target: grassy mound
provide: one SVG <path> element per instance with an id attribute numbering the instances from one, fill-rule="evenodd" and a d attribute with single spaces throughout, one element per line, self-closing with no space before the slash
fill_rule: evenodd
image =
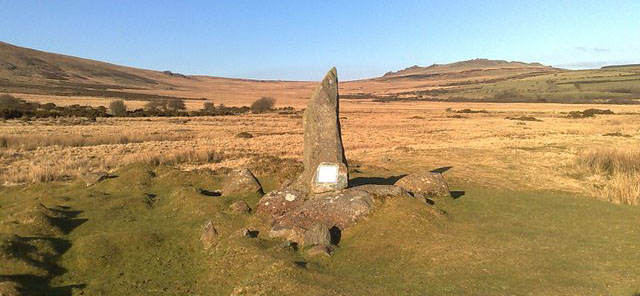
<path id="1" fill-rule="evenodd" d="M 260 196 L 209 196 L 200 192 L 220 189 L 222 176 L 206 171 L 183 172 L 162 166 L 132 165 L 117 172 L 114 177 L 87 188 L 84 182 L 40 184 L 0 189 L 0 283 L 0 287 L 15 288 L 33 295 L 224 295 L 421 295 L 425 294 L 446 295 L 474 294 L 487 295 L 588 295 L 601 294 L 632 295 L 640 290 L 640 251 L 640 208 L 550 193 L 530 192 L 503 192 L 478 188 L 467 188 L 454 199 L 439 201 L 435 204 L 449 214 L 434 216 L 432 208 L 412 199 L 391 199 L 375 210 L 371 216 L 351 229 L 344 230 L 334 256 L 309 257 L 304 250 L 267 237 L 267 228 L 251 214 L 231 213 L 229 204 L 243 199 L 253 208 Z M 206 251 L 200 241 L 202 225 L 211 220 L 218 234 L 217 243 Z M 32 228 L 26 219 L 19 220 L 23 212 L 38 213 Z M 256 238 L 243 236 L 245 228 L 260 232 Z M 258 176 L 263 184 L 277 184 L 272 179 Z"/>

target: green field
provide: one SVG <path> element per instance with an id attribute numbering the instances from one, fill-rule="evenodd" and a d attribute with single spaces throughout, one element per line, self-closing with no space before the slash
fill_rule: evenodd
<path id="1" fill-rule="evenodd" d="M 398 295 L 636 295 L 640 290 L 640 208 L 613 204 L 554 192 L 513 192 L 466 186 L 462 183 L 452 182 L 459 198 L 437 201 L 436 207 L 445 211 L 447 215 L 435 215 L 432 207 L 413 199 L 395 198 L 380 205 L 369 218 L 344 232 L 333 257 L 309 257 L 303 249 L 293 249 L 267 237 L 265 226 L 253 215 L 230 213 L 227 206 L 234 200 L 244 199 L 254 206 L 259 196 L 220 197 L 204 195 L 200 189 L 210 190 L 219 189 L 221 177 L 210 172 L 183 172 L 166 167 L 134 165 L 120 170 L 115 177 L 88 188 L 80 181 L 0 188 L 0 278 L 19 284 L 32 295 Z M 199 239 L 201 225 L 212 219 L 220 236 L 219 244 L 205 252 Z M 260 231 L 257 238 L 242 237 L 241 231 L 247 228 Z M 267 190 L 274 188 L 272 180 L 261 178 Z"/>
<path id="2" fill-rule="evenodd" d="M 640 102 L 640 66 L 626 66 L 592 70 L 566 71 L 517 79 L 510 79 L 488 83 L 473 83 L 448 88 L 444 95 L 437 95 L 437 99 L 470 100 L 476 100 L 496 102 L 547 102 L 570 103 L 601 103 L 636 104 Z M 424 96 L 428 97 L 431 93 L 425 91 Z"/>

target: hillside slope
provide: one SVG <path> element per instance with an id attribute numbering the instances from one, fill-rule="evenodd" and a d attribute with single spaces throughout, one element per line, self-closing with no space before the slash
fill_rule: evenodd
<path id="1" fill-rule="evenodd" d="M 190 108 L 201 108 L 203 99 L 232 106 L 248 105 L 263 96 L 276 98 L 278 106 L 304 107 L 315 86 L 315 82 L 293 81 L 272 81 L 184 75 L 165 71 L 144 70 L 64 55 L 34 50 L 0 42 L 0 93 L 10 93 L 30 100 L 68 104 L 106 105 L 110 100 L 121 99 L 133 101 L 127 105 L 132 108 L 140 107 L 148 100 L 167 98 L 180 98 L 189 100 L 186 105 Z M 640 79 L 640 68 L 632 65 L 625 66 L 605 67 L 601 69 L 575 71 L 560 69 L 536 63 L 513 62 L 498 60 L 476 59 L 448 64 L 436 64 L 426 67 L 414 66 L 375 78 L 341 82 L 340 92 L 343 99 L 387 101 L 392 100 L 449 100 L 505 102 L 614 103 L 637 103 L 640 93 L 637 83 Z"/>

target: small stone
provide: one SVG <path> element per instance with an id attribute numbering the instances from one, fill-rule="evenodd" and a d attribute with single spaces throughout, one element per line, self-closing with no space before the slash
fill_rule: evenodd
<path id="1" fill-rule="evenodd" d="M 422 172 L 418 173 L 410 174 L 396 181 L 395 185 L 403 188 L 412 193 L 417 197 L 449 197 L 451 196 L 448 185 L 441 173 L 433 172 Z"/>
<path id="2" fill-rule="evenodd" d="M 258 236 L 259 232 L 260 231 L 255 230 L 245 229 L 242 232 L 242 236 L 252 238 L 256 238 Z"/>
<path id="3" fill-rule="evenodd" d="M 94 185 L 108 178 L 110 176 L 106 173 L 102 172 L 96 172 L 94 173 L 89 173 L 82 175 L 82 178 L 85 182 L 87 187 Z"/>
<path id="4" fill-rule="evenodd" d="M 249 169 L 242 169 L 233 171 L 225 178 L 222 190 L 222 194 L 226 196 L 233 195 L 241 195 L 245 194 L 256 193 L 263 194 L 263 190 L 261 185 L 257 179 Z"/>
<path id="5" fill-rule="evenodd" d="M 231 212 L 236 213 L 250 213 L 251 211 L 251 209 L 248 204 L 244 201 L 240 200 L 241 201 L 237 201 L 231 204 L 229 208 L 230 208 Z"/>
<path id="6" fill-rule="evenodd" d="M 329 256 L 331 255 L 333 250 L 332 249 L 330 246 L 326 245 L 317 245 L 307 250 L 307 254 L 310 256 L 317 256 L 322 255 Z"/>
<path id="7" fill-rule="evenodd" d="M 291 241 L 288 240 L 279 245 L 279 249 L 281 250 L 290 251 L 297 251 L 298 249 L 298 243 Z"/>
<path id="8" fill-rule="evenodd" d="M 210 220 L 202 227 L 200 240 L 203 244 L 203 245 L 206 250 L 209 249 L 217 244 L 218 238 L 218 233 L 211 220 Z"/>
<path id="9" fill-rule="evenodd" d="M 291 264 L 295 267 L 299 268 L 306 269 L 307 266 L 307 262 L 303 261 L 295 261 Z"/>

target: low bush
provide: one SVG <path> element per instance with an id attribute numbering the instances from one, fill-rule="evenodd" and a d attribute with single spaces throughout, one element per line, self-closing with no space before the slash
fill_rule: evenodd
<path id="1" fill-rule="evenodd" d="M 584 118 L 593 117 L 596 115 L 607 115 L 614 114 L 614 112 L 608 109 L 587 109 L 583 111 L 571 111 L 567 116 L 567 118 L 577 119 L 580 118 Z"/>
<path id="2" fill-rule="evenodd" d="M 507 117 L 505 118 L 509 120 L 524 121 L 541 122 L 543 121 L 541 120 L 531 116 L 520 116 L 518 117 Z"/>
<path id="3" fill-rule="evenodd" d="M 253 135 L 247 132 L 241 132 L 235 135 L 236 138 L 240 138 L 249 139 L 254 137 Z"/>
<path id="4" fill-rule="evenodd" d="M 111 112 L 114 116 L 126 116 L 127 114 L 127 109 L 125 104 L 123 100 L 117 100 L 110 102 L 109 107 L 109 108 Z"/>
<path id="5" fill-rule="evenodd" d="M 454 112 L 457 113 L 472 114 L 479 113 L 489 113 L 488 111 L 484 110 L 480 110 L 464 109 L 460 109 L 462 110 L 458 110 Z"/>
<path id="6" fill-rule="evenodd" d="M 255 113 L 262 113 L 273 110 L 275 103 L 275 99 L 267 97 L 263 97 L 253 102 L 250 107 L 252 112 Z"/>

